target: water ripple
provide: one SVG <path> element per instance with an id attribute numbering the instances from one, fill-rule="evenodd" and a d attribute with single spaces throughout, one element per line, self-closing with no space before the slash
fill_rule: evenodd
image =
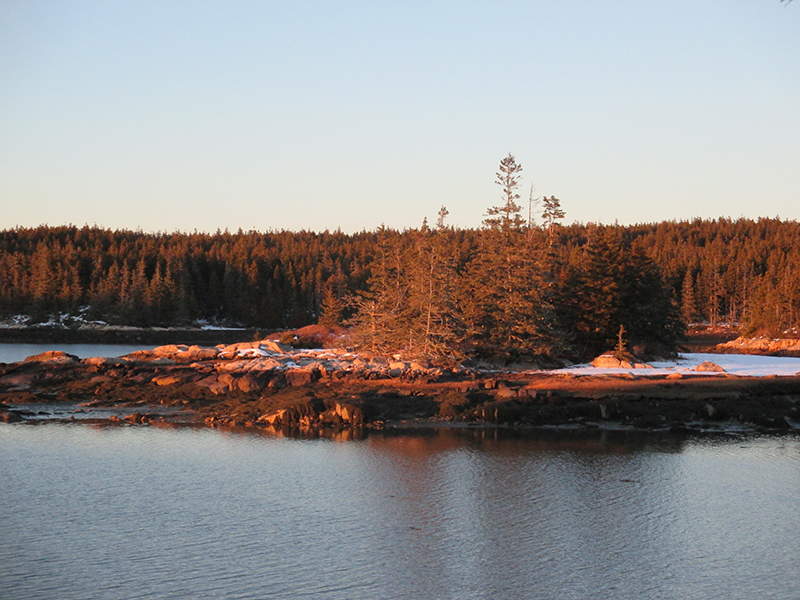
<path id="1" fill-rule="evenodd" d="M 205 430 L 97 429 L 74 425 L 4 426 L 0 426 L 0 597 L 19 598 L 355 598 L 717 598 L 790 597 L 800 585 L 795 563 L 799 557 L 800 443 L 797 438 L 642 438 L 631 436 L 504 437 L 484 432 L 442 432 L 402 435 L 374 435 L 359 443 L 282 439 Z"/>

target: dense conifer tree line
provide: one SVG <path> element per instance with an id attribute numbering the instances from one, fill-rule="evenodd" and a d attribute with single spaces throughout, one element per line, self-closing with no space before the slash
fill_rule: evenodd
<path id="1" fill-rule="evenodd" d="M 540 226 L 522 218 L 518 190 L 521 168 L 511 155 L 501 162 L 498 178 L 503 202 L 488 209 L 482 229 L 459 229 L 448 226 L 444 206 L 435 225 L 400 231 L 385 228 L 350 235 L 339 232 L 237 232 L 152 234 L 85 227 L 37 227 L 0 231 L 0 317 L 24 314 L 39 322 L 63 313 L 119 324 L 146 326 L 187 325 L 200 321 L 267 329 L 292 328 L 314 323 L 351 325 L 356 344 L 374 351 L 459 360 L 468 355 L 510 360 L 564 356 L 583 358 L 614 347 L 621 325 L 632 348 L 637 345 L 659 353 L 676 347 L 686 323 L 732 324 L 747 333 L 794 335 L 800 325 L 800 223 L 775 219 L 700 220 L 629 226 L 588 224 L 558 225 L 564 214 L 556 197 L 545 199 Z"/>
<path id="2" fill-rule="evenodd" d="M 84 227 L 41 227 L 33 229 L 19 228 L 0 232 L 0 311 L 3 315 L 26 314 L 39 321 L 54 313 L 75 313 L 83 307 L 87 318 L 101 319 L 110 323 L 145 326 L 162 325 L 187 325 L 199 319 L 220 323 L 268 328 L 297 327 L 316 321 L 325 293 L 344 295 L 347 291 L 364 288 L 369 275 L 377 234 L 310 233 L 302 232 L 187 234 L 149 234 Z"/>

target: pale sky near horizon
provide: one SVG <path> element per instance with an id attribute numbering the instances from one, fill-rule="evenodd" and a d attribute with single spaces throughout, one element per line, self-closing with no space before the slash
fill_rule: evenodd
<path id="1" fill-rule="evenodd" d="M 446 204 L 452 225 L 479 227 L 487 207 L 501 202 L 495 174 L 500 159 L 511 152 L 523 166 L 522 196 L 535 184 L 535 194 L 559 197 L 570 221 L 634 223 L 721 217 L 776 217 L 800 220 L 800 1 L 744 0 L 449 2 L 48 1 L 0 0 L 0 229 L 68 224 L 162 231 L 374 229 L 382 223 L 397 229 L 418 226 Z"/>

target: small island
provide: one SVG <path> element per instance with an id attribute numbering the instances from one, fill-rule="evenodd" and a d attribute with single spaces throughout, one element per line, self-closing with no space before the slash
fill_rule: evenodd
<path id="1" fill-rule="evenodd" d="M 50 332 L 63 338 L 162 340 L 153 348 L 118 357 L 80 358 L 52 351 L 0 367 L 0 400 L 3 421 L 35 420 L 49 411 L 23 408 L 44 403 L 70 403 L 87 415 L 108 408 L 107 421 L 162 424 L 189 419 L 216 427 L 300 428 L 306 431 L 423 426 L 477 426 L 590 428 L 794 430 L 799 424 L 800 367 L 779 377 L 754 377 L 705 358 L 688 367 L 679 363 L 688 334 L 703 336 L 716 353 L 800 355 L 797 337 L 800 296 L 795 265 L 800 255 L 800 223 L 776 219 L 667 222 L 651 225 L 561 224 L 566 214 L 557 197 L 528 198 L 527 219 L 520 201 L 522 164 L 510 153 L 500 161 L 496 175 L 500 202 L 487 208 L 480 229 L 462 229 L 447 224 L 448 210 L 442 205 L 435 224 L 399 231 L 384 227 L 359 233 L 267 232 L 162 235 L 73 227 L 6 230 L 0 233 L 3 284 L 0 288 L 0 329 L 7 340 Z"/>
<path id="2" fill-rule="evenodd" d="M 166 425 L 190 421 L 216 427 L 249 427 L 322 436 L 325 430 L 473 426 L 694 430 L 790 431 L 799 428 L 800 374 L 788 372 L 758 376 L 739 376 L 709 361 L 696 365 L 672 362 L 631 364 L 610 353 L 595 360 L 593 364 L 561 369 L 443 367 L 424 361 L 405 361 L 390 357 L 352 352 L 345 348 L 298 349 L 271 339 L 212 347 L 168 345 L 115 358 L 96 357 L 82 360 L 62 352 L 49 352 L 0 367 L 0 402 L 4 422 L 49 418 L 74 419 L 74 415 L 31 414 L 24 406 L 66 402 L 82 413 L 110 407 L 117 410 L 106 418 L 123 423 Z"/>

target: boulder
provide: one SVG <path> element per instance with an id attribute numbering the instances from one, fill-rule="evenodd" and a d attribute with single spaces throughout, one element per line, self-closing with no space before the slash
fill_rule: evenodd
<path id="1" fill-rule="evenodd" d="M 720 373 L 725 372 L 725 369 L 718 365 L 714 363 L 709 361 L 705 361 L 696 367 L 694 371 L 701 372 L 715 372 Z"/>
<path id="2" fill-rule="evenodd" d="M 646 363 L 638 362 L 633 361 L 632 356 L 630 361 L 623 358 L 619 358 L 611 354 L 603 354 L 594 359 L 591 363 L 592 367 L 603 368 L 643 369 L 650 369 L 654 367 Z"/>
<path id="3" fill-rule="evenodd" d="M 591 362 L 591 366 L 599 368 L 621 368 L 621 361 L 616 357 L 612 355 L 608 354 L 604 354 L 597 357 Z"/>
<path id="4" fill-rule="evenodd" d="M 152 350 L 152 354 L 158 357 L 163 357 L 170 358 L 176 355 L 181 352 L 185 352 L 188 350 L 188 346 L 184 345 L 166 345 L 157 347 Z"/>
<path id="5" fill-rule="evenodd" d="M 24 359 L 24 362 L 55 362 L 65 364 L 70 364 L 79 362 L 80 360 L 77 356 L 65 353 L 61 351 L 49 351 L 30 356 Z"/>
<path id="6" fill-rule="evenodd" d="M 217 346 L 218 353 L 218 357 L 224 359 L 230 359 L 238 357 L 240 349 L 241 350 L 259 349 L 259 342 L 241 342 L 221 347 Z"/>

